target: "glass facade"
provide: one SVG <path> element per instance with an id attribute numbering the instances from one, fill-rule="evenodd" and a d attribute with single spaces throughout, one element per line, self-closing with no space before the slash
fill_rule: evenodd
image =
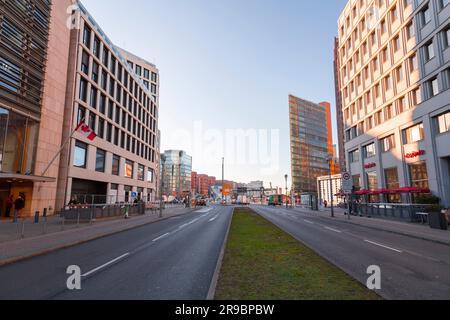
<path id="1" fill-rule="evenodd" d="M 291 159 L 293 186 L 296 193 L 311 192 L 317 192 L 317 177 L 329 174 L 328 149 L 328 132 L 326 108 L 323 106 L 293 96 L 289 96 L 290 121 Z"/>
<path id="2" fill-rule="evenodd" d="M 4 173 L 34 174 L 35 158 L 37 143 L 39 123 L 31 119 L 14 112 L 1 108 L 0 109 L 0 171 Z"/>
<path id="3" fill-rule="evenodd" d="M 13 107 L 37 117 L 40 115 L 45 67 L 47 52 L 49 32 L 51 0 L 21 0 L 19 1 L 2 1 L 0 7 L 0 104 Z"/>
<path id="4" fill-rule="evenodd" d="M 163 170 L 162 180 L 163 178 L 163 194 L 170 196 L 175 196 L 180 198 L 190 193 L 191 189 L 192 158 L 184 152 L 171 150 L 165 152 L 163 158 L 165 158 L 161 165 Z"/>

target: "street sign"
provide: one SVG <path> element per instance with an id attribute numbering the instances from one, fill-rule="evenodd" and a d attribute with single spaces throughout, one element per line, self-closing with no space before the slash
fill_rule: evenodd
<path id="1" fill-rule="evenodd" d="M 353 182 L 351 174 L 349 172 L 346 172 L 342 173 L 342 187 L 343 193 L 347 194 L 351 194 L 353 189 Z"/>

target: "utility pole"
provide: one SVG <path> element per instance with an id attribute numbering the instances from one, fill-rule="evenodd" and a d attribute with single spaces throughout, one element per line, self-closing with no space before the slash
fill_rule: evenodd
<path id="1" fill-rule="evenodd" d="M 328 159 L 327 159 L 329 163 L 329 170 L 330 188 L 330 194 L 331 202 L 330 200 L 331 208 L 331 217 L 335 218 L 334 217 L 334 205 L 333 200 L 334 202 L 333 188 L 332 171 L 332 163 L 333 159 L 332 155 L 329 155 Z"/>
<path id="2" fill-rule="evenodd" d="M 286 173 L 285 178 L 286 185 L 285 183 L 286 195 L 286 209 L 288 209 L 288 204 L 289 200 L 287 199 L 289 199 L 288 192 L 288 176 Z"/>
<path id="3" fill-rule="evenodd" d="M 224 198 L 224 156 L 222 159 L 222 203 L 223 203 L 225 199 Z"/>
<path id="4" fill-rule="evenodd" d="M 163 212 L 163 196 L 164 180 L 165 162 L 166 158 L 165 155 L 161 155 L 161 159 L 160 163 L 161 167 L 160 188 L 160 210 L 159 217 L 162 218 Z"/>

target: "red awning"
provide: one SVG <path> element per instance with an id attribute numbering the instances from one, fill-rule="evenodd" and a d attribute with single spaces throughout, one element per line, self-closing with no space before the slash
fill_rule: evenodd
<path id="1" fill-rule="evenodd" d="M 428 188 L 409 187 L 408 187 L 405 187 L 401 188 L 392 190 L 394 194 L 395 193 L 422 193 L 426 194 L 427 193 L 431 193 L 431 190 Z"/>
<path id="2" fill-rule="evenodd" d="M 356 192 L 354 193 L 357 195 L 367 195 L 371 193 L 371 190 L 364 189 Z"/>

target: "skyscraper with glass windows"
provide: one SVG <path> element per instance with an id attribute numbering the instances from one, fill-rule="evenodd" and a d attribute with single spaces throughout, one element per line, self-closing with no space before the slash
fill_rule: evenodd
<path id="1" fill-rule="evenodd" d="M 317 193 L 317 178 L 326 175 L 330 174 L 330 163 L 334 175 L 334 169 L 333 160 L 330 162 L 328 158 L 333 155 L 331 116 L 330 104 L 326 102 L 318 104 L 290 95 L 289 98 L 290 123 L 291 166 L 293 189 L 297 194 L 306 193 Z"/>

